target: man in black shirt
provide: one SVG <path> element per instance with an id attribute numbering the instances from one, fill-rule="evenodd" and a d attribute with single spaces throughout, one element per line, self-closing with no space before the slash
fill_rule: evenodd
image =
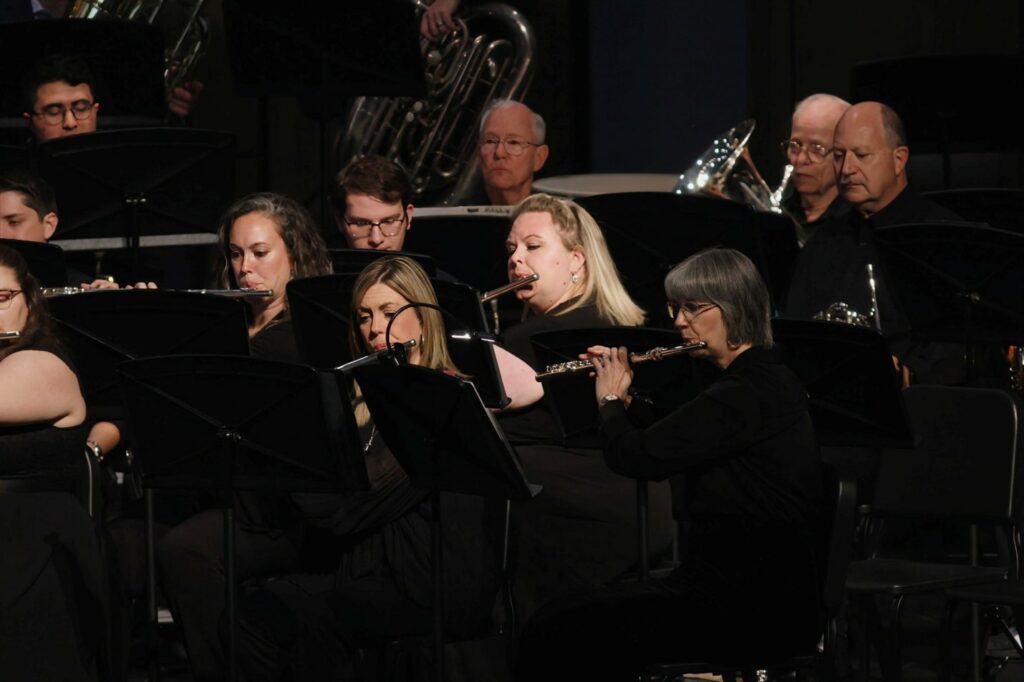
<path id="1" fill-rule="evenodd" d="M 834 303 L 842 302 L 868 320 L 880 319 L 882 331 L 890 338 L 907 330 L 908 324 L 878 270 L 879 259 L 871 237 L 874 228 L 906 223 L 939 222 L 963 222 L 956 214 L 924 198 L 910 187 L 906 169 L 909 154 L 904 127 L 897 114 L 886 105 L 878 102 L 864 102 L 851 106 L 839 120 L 834 135 L 832 152 L 840 196 L 854 206 L 847 216 L 828 221 L 818 229 L 798 256 L 784 311 L 786 317 L 810 319 Z M 920 378 L 945 383 L 952 381 L 949 377 L 929 377 L 931 365 L 946 362 L 932 357 L 934 349 L 921 354 L 920 349 L 912 353 L 914 360 L 906 356 L 910 350 L 894 342 L 894 351 L 917 371 Z M 868 264 L 875 267 L 875 292 L 870 288 Z M 877 307 L 878 317 L 872 314 Z"/>
<path id="2" fill-rule="evenodd" d="M 797 103 L 793 113 L 789 138 L 782 142 L 782 151 L 794 169 L 792 179 L 791 190 L 784 203 L 786 210 L 799 220 L 804 230 L 802 241 L 806 242 L 819 225 L 850 212 L 850 204 L 838 195 L 835 166 L 832 162 L 831 149 L 834 130 L 839 119 L 850 106 L 848 102 L 832 95 L 819 93 L 811 95 Z"/>

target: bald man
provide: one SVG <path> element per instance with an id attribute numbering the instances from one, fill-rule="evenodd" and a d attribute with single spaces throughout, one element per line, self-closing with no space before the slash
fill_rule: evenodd
<path id="1" fill-rule="evenodd" d="M 782 149 L 788 161 L 794 168 L 791 184 L 791 191 L 785 203 L 786 210 L 799 220 L 804 229 L 804 241 L 809 238 L 818 224 L 845 215 L 850 209 L 849 203 L 838 195 L 835 170 L 831 151 L 835 127 L 841 117 L 850 106 L 845 100 L 830 94 L 816 93 L 798 102 L 793 112 L 789 138 L 782 143 Z"/>

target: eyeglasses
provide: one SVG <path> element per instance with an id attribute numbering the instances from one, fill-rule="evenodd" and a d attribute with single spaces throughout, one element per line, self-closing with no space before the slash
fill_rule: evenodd
<path id="1" fill-rule="evenodd" d="M 802 152 L 806 152 L 809 159 L 814 163 L 820 163 L 826 159 L 830 154 L 831 150 L 819 144 L 815 143 L 806 145 L 796 140 L 789 139 L 781 142 L 780 147 L 784 155 L 790 159 L 795 159 Z"/>
<path id="2" fill-rule="evenodd" d="M 502 140 L 496 137 L 486 137 L 481 140 L 479 144 L 482 151 L 487 154 L 493 154 L 499 144 L 503 145 L 506 153 L 511 156 L 516 157 L 520 156 L 525 153 L 526 149 L 531 146 L 540 146 L 529 141 L 516 138 L 509 138 Z"/>
<path id="3" fill-rule="evenodd" d="M 15 296 L 23 292 L 22 290 L 4 289 L 0 289 L 0 310 L 8 309 L 11 305 Z"/>
<path id="4" fill-rule="evenodd" d="M 79 100 L 72 103 L 70 108 L 60 104 L 55 104 L 45 107 L 42 112 L 31 112 L 35 116 L 43 117 L 44 122 L 48 125 L 58 125 L 62 123 L 66 115 L 66 111 L 71 111 L 75 119 L 80 121 L 89 119 L 93 114 L 95 103 L 87 100 Z"/>
<path id="5" fill-rule="evenodd" d="M 669 301 L 666 305 L 670 319 L 675 320 L 679 313 L 683 314 L 685 320 L 689 323 L 694 319 L 704 312 L 713 308 L 719 307 L 718 304 L 707 302 L 686 301 L 682 302 Z"/>
<path id="6" fill-rule="evenodd" d="M 407 216 L 405 210 L 400 216 L 394 216 L 378 221 L 372 221 L 364 219 L 359 219 L 349 220 L 347 217 L 343 219 L 345 223 L 352 231 L 361 235 L 369 234 L 373 227 L 378 227 L 383 235 L 389 237 L 393 237 L 400 233 Z"/>

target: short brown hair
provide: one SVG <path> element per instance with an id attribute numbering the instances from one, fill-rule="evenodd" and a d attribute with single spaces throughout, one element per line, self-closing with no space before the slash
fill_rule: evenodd
<path id="1" fill-rule="evenodd" d="M 406 172 L 396 163 L 381 156 L 368 155 L 353 160 L 338 173 L 331 201 L 338 212 L 343 214 L 346 209 L 346 199 L 348 194 L 364 194 L 388 204 L 401 202 L 403 208 L 412 202 L 412 189 Z"/>
<path id="2" fill-rule="evenodd" d="M 36 212 L 40 220 L 50 213 L 57 214 L 57 207 L 55 194 L 51 186 L 44 179 L 33 173 L 26 170 L 10 170 L 0 173 L 0 192 L 16 192 L 21 195 L 26 206 Z"/>

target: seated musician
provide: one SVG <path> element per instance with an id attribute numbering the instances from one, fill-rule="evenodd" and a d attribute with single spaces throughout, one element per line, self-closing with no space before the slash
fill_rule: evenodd
<path id="1" fill-rule="evenodd" d="M 244 197 L 231 206 L 222 218 L 218 234 L 218 282 L 221 287 L 272 290 L 271 296 L 247 299 L 251 308 L 250 349 L 253 356 L 280 361 L 299 362 L 288 311 L 286 285 L 290 279 L 330 274 L 330 262 L 323 241 L 307 211 L 295 201 L 280 194 L 262 193 Z M 165 594 L 182 632 L 195 679 L 216 679 L 224 675 L 224 655 L 218 635 L 218 622 L 224 606 L 223 518 L 219 509 L 205 510 L 172 528 L 158 543 L 158 563 Z M 286 495 L 243 493 L 235 495 L 237 527 L 236 563 L 239 579 L 297 570 L 301 532 L 293 505 Z"/>
<path id="2" fill-rule="evenodd" d="M 414 209 L 412 202 L 412 189 L 405 171 L 395 163 L 381 156 L 367 155 L 354 160 L 338 173 L 331 199 L 336 226 L 344 238 L 348 248 L 387 251 L 401 251 L 407 234 L 411 228 Z"/>
<path id="3" fill-rule="evenodd" d="M 252 354 L 257 357 L 299 362 L 288 312 L 286 285 L 292 279 L 330 274 L 332 270 L 325 244 L 308 212 L 291 198 L 275 193 L 258 193 L 241 199 L 229 208 L 222 219 L 218 234 L 218 284 L 224 288 L 266 290 L 271 291 L 270 296 L 247 298 L 253 314 L 249 329 Z"/>
<path id="4" fill-rule="evenodd" d="M 549 605 L 526 625 L 516 672 L 522 680 L 590 679 L 633 680 L 646 664 L 675 661 L 743 661 L 745 656 L 787 656 L 813 651 L 821 634 L 820 600 L 822 559 L 817 553 L 823 509 L 823 477 L 804 385 L 773 354 L 768 290 L 749 258 L 730 249 L 710 249 L 687 258 L 666 276 L 665 287 L 683 343 L 704 341 L 707 347 L 693 354 L 722 371 L 702 393 L 657 421 L 643 413 L 644 404 L 630 399 L 632 376 L 625 348 L 592 347 L 605 463 L 625 476 L 671 480 L 676 513 L 686 530 L 682 563 L 668 578 L 610 587 L 568 597 Z"/>
<path id="5" fill-rule="evenodd" d="M 535 378 L 537 363 L 530 340 L 535 333 L 555 330 L 642 324 L 644 313 L 629 296 L 621 282 L 599 226 L 583 208 L 572 202 L 537 193 L 523 201 L 516 209 L 506 243 L 509 281 L 537 273 L 540 279 L 515 291 L 524 306 L 524 320 L 504 333 L 503 347 L 515 357 L 497 356 L 507 391 L 515 398 L 512 408 L 499 415 L 499 422 L 519 456 L 528 481 L 544 486 L 544 491 L 530 502 L 513 507 L 519 539 L 515 551 L 516 594 L 520 615 L 527 614 L 541 604 L 570 590 L 597 587 L 626 573 L 636 562 L 635 482 L 608 470 L 596 448 L 566 447 L 556 417 Z M 651 486 L 651 551 L 667 550 L 671 541 L 668 485 Z"/>
<path id="6" fill-rule="evenodd" d="M 303 494 L 293 496 L 308 524 L 333 532 L 341 560 L 316 572 L 290 574 L 248 592 L 241 600 L 238 631 L 240 667 L 246 680 L 307 680 L 352 679 L 355 648 L 367 638 L 422 634 L 431 632 L 430 507 L 428 491 L 414 488 L 375 424 L 357 389 L 355 407 L 371 491 L 336 494 Z M 438 304 L 424 269 L 407 257 L 386 257 L 369 264 L 355 282 L 352 299 L 352 353 L 369 353 L 386 348 L 385 331 L 391 319 L 391 342 L 418 341 L 408 354 L 408 363 L 452 374 L 458 374 L 447 349 L 441 313 L 426 307 L 407 309 L 394 318 L 395 312 L 410 301 Z M 478 497 L 445 493 L 442 498 L 445 609 L 446 631 L 455 636 L 475 634 L 486 624 L 497 593 L 504 504 L 495 505 Z"/>
<path id="7" fill-rule="evenodd" d="M 0 338 L 0 519 L 0 640 L 0 669 L 6 679 L 50 679 L 77 680 L 96 679 L 98 644 L 104 620 L 99 610 L 103 592 L 102 567 L 96 535 L 85 507 L 67 493 L 36 492 L 24 494 L 36 480 L 45 491 L 50 485 L 34 476 L 73 476 L 83 468 L 86 408 L 75 370 L 54 333 L 40 289 L 19 252 L 0 245 L 0 332 L 21 332 L 18 338 Z"/>
<path id="8" fill-rule="evenodd" d="M 45 56 L 31 66 L 22 78 L 24 109 L 22 115 L 36 143 L 64 137 L 97 131 L 100 105 L 95 98 L 95 79 L 92 71 L 85 59 L 78 55 L 55 53 Z M 177 117 L 186 118 L 196 105 L 204 84 L 198 81 L 188 81 L 168 93 L 168 110 Z"/>

